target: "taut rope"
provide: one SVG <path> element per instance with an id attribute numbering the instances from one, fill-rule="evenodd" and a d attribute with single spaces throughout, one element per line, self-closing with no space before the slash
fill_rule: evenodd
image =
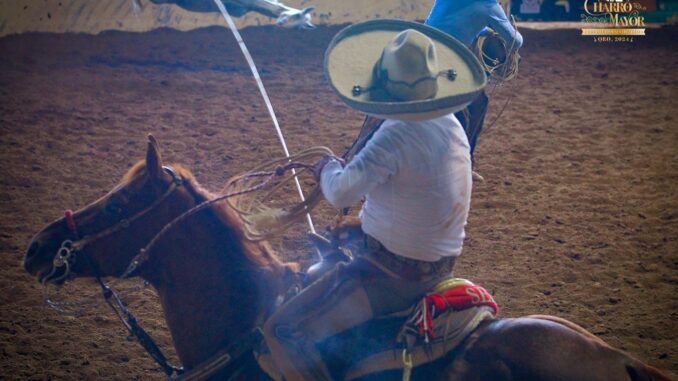
<path id="1" fill-rule="evenodd" d="M 226 8 L 220 0 L 213 0 L 223 15 L 239 46 L 251 70 L 257 84 L 259 90 L 266 104 L 267 108 L 275 127 L 279 139 L 282 145 L 286 157 L 291 160 L 289 151 L 286 144 L 284 137 L 273 108 L 256 66 L 252 57 L 233 20 Z M 305 197 L 298 178 L 295 177 L 294 179 L 299 196 L 304 204 Z M 310 214 L 306 212 L 306 218 L 311 232 L 315 233 L 315 228 Z M 296 174 L 293 169 L 292 174 Z"/>

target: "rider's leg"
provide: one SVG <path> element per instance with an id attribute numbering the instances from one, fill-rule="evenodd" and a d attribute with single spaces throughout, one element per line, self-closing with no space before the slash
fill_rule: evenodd
<path id="1" fill-rule="evenodd" d="M 414 304 L 438 280 L 432 279 L 410 281 L 390 276 L 378 269 L 370 262 L 360 257 L 347 265 L 342 263 L 310 286 L 280 308 L 264 325 L 264 335 L 275 364 L 287 381 L 331 380 L 331 376 L 318 351 L 316 345 L 323 340 L 367 321 L 375 317 L 403 310 Z"/>
<path id="2" fill-rule="evenodd" d="M 336 268 L 321 278 L 284 305 L 268 320 L 263 329 L 264 335 L 275 364 L 287 381 L 318 381 L 331 380 L 331 376 L 316 347 L 317 343 L 323 339 L 371 319 L 372 311 L 366 294 L 359 279 L 354 278 L 345 264 L 339 264 Z"/>
<path id="3" fill-rule="evenodd" d="M 474 161 L 474 153 L 478 139 L 482 131 L 487 110 L 489 103 L 489 98 L 484 90 L 483 90 L 477 98 L 468 106 L 469 120 L 465 128 L 466 133 L 469 140 L 471 157 L 473 163 Z"/>
<path id="4" fill-rule="evenodd" d="M 469 143 L 471 147 L 471 158 L 473 158 L 473 154 L 475 151 L 478 138 L 483 130 L 483 126 L 485 123 L 485 116 L 487 113 L 487 107 L 490 103 L 490 99 L 485 92 L 484 89 L 472 103 L 468 106 L 470 118 L 468 126 L 467 134 L 469 138 Z"/>

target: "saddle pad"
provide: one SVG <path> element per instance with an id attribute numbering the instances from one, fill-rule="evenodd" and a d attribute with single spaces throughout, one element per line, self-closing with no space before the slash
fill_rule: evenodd
<path id="1" fill-rule="evenodd" d="M 443 314 L 448 311 L 461 311 L 472 307 L 485 306 L 492 308 L 496 317 L 499 312 L 499 307 L 487 290 L 467 280 L 459 278 L 451 278 L 443 281 L 434 287 L 432 291 L 427 294 L 417 306 L 413 315 L 405 325 L 403 334 L 410 336 L 409 341 L 417 339 L 417 336 L 423 338 L 428 343 L 430 339 L 435 339 L 437 328 L 435 324 L 436 316 Z M 408 346 L 412 345 L 411 341 Z"/>
<path id="2" fill-rule="evenodd" d="M 439 315 L 434 319 L 434 323 L 441 333 L 428 344 L 417 344 L 407 351 L 412 357 L 412 366 L 416 367 L 439 359 L 454 349 L 485 320 L 495 318 L 495 310 L 488 306 L 477 306 L 461 311 L 449 310 Z M 370 374 L 389 370 L 404 369 L 402 348 L 385 351 L 366 357 L 351 367 L 346 374 L 345 381 L 355 380 Z"/>

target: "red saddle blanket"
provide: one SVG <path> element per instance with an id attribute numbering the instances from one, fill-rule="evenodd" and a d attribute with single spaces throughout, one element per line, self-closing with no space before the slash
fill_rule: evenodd
<path id="1" fill-rule="evenodd" d="M 435 331 L 434 322 L 436 317 L 449 311 L 460 311 L 475 307 L 485 306 L 492 308 L 495 318 L 499 312 L 499 307 L 489 292 L 484 288 L 469 281 L 462 279 L 456 278 L 444 281 L 437 285 L 432 292 L 426 295 L 418 305 L 413 314 L 406 324 L 408 330 L 416 330 L 417 334 L 427 342 L 431 339 L 435 339 Z"/>
<path id="2" fill-rule="evenodd" d="M 409 313 L 406 322 L 401 328 L 394 347 L 364 358 L 352 366 L 347 372 L 345 380 L 356 380 L 370 374 L 387 370 L 406 370 L 436 360 L 453 350 L 485 320 L 497 318 L 499 308 L 487 290 L 464 279 L 455 278 L 445 280 L 433 288 Z M 408 361 L 404 362 L 407 355 Z"/>

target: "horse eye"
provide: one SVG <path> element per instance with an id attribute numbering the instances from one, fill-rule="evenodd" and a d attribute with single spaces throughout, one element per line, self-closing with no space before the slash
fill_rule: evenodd
<path id="1" fill-rule="evenodd" d="M 105 207 L 105 210 L 107 214 L 115 216 L 122 214 L 123 210 L 124 210 L 124 206 L 121 201 L 114 198 L 111 198 L 107 203 Z"/>

